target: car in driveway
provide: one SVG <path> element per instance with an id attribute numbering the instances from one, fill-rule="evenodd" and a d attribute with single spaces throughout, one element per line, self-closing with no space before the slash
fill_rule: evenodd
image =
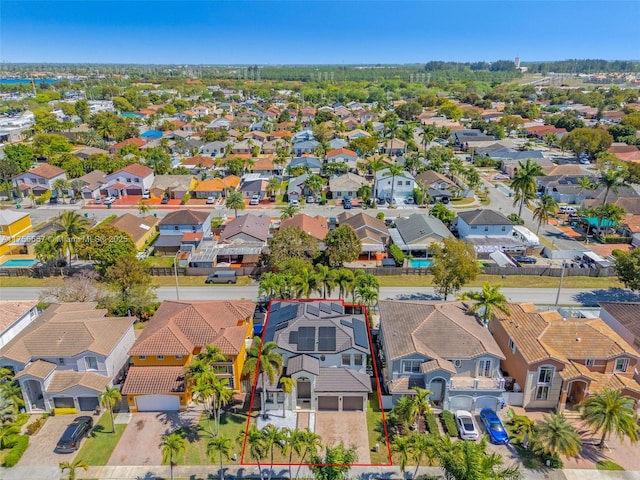
<path id="1" fill-rule="evenodd" d="M 533 257 L 518 255 L 511 257 L 517 262 L 523 264 L 535 264 L 537 263 L 537 259 Z"/>
<path id="2" fill-rule="evenodd" d="M 343 209 L 350 209 L 352 208 L 352 204 L 350 199 L 348 198 L 344 198 L 342 205 L 343 205 Z"/>
<path id="3" fill-rule="evenodd" d="M 510 179 L 509 175 L 503 174 L 498 174 L 494 176 L 494 180 L 508 180 Z"/>
<path id="4" fill-rule="evenodd" d="M 71 453 L 79 449 L 80 444 L 83 437 L 89 434 L 93 426 L 93 418 L 90 416 L 81 416 L 74 419 L 72 423 L 68 425 L 57 444 L 55 451 L 58 453 Z"/>
<path id="5" fill-rule="evenodd" d="M 509 443 L 509 437 L 501 421 L 494 410 L 490 408 L 485 408 L 480 411 L 480 418 L 488 434 L 491 443 L 499 445 L 504 445 Z"/>
<path id="6" fill-rule="evenodd" d="M 259 205 L 260 201 L 260 196 L 258 195 L 253 195 L 250 201 L 249 205 L 253 206 L 258 205 Z"/>
<path id="7" fill-rule="evenodd" d="M 463 410 L 457 410 L 455 413 L 455 417 L 459 432 L 460 436 L 463 440 L 476 440 L 480 437 L 473 417 L 470 412 Z"/>
<path id="8" fill-rule="evenodd" d="M 206 201 L 206 204 L 214 204 L 215 202 L 215 197 L 211 196 L 209 196 Z"/>
<path id="9" fill-rule="evenodd" d="M 110 197 L 106 197 L 103 202 L 106 206 L 107 205 L 114 203 L 116 199 L 115 197 L 109 196 Z"/>

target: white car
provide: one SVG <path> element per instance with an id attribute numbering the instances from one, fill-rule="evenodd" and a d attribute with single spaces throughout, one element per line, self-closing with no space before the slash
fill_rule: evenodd
<path id="1" fill-rule="evenodd" d="M 215 197 L 211 196 L 207 198 L 206 203 L 207 204 L 214 204 L 215 202 Z"/>
<path id="2" fill-rule="evenodd" d="M 289 202 L 290 205 L 295 207 L 299 207 L 300 205 L 299 200 L 295 199 L 291 199 Z"/>
<path id="3" fill-rule="evenodd" d="M 106 197 L 103 202 L 106 205 L 113 204 L 111 203 L 115 202 L 116 199 L 117 198 L 109 196 L 111 197 Z"/>
<path id="4" fill-rule="evenodd" d="M 253 195 L 250 201 L 249 205 L 259 205 L 260 201 L 260 196 L 258 195 Z"/>
<path id="5" fill-rule="evenodd" d="M 142 195 L 142 199 L 150 199 L 150 192 L 149 190 L 145 190 Z"/>
<path id="6" fill-rule="evenodd" d="M 456 422 L 458 426 L 460 437 L 465 440 L 477 440 L 479 437 L 478 429 L 471 413 L 467 411 L 461 410 L 457 410 L 455 413 Z"/>

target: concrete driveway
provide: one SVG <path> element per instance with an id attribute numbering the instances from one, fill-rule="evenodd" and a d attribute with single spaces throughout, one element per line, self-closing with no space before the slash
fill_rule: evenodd
<path id="1" fill-rule="evenodd" d="M 52 416 L 47 419 L 42 427 L 35 435 L 30 437 L 29 446 L 17 465 L 24 466 L 58 466 L 60 462 L 71 461 L 75 458 L 77 451 L 69 454 L 54 453 L 54 449 L 67 426 L 75 419 L 77 415 L 63 415 L 59 416 Z M 86 441 L 86 437 L 82 441 Z"/>
<path id="2" fill-rule="evenodd" d="M 184 428 L 194 432 L 202 411 L 196 410 L 180 413 L 174 412 L 168 413 L 148 412 L 134 413 L 110 458 L 108 465 L 160 465 L 162 461 L 162 453 L 159 447 L 162 435 L 174 432 L 178 428 Z"/>
<path id="3" fill-rule="evenodd" d="M 348 447 L 352 445 L 356 446 L 358 455 L 357 464 L 371 464 L 370 449 L 365 412 L 335 412 L 323 411 L 315 413 L 315 433 L 321 436 L 323 444 L 336 445 L 341 442 Z"/>

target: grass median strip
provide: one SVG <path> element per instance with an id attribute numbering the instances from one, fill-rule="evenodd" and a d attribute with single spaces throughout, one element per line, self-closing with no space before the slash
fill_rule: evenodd
<path id="1" fill-rule="evenodd" d="M 116 424 L 116 430 L 115 435 L 112 431 L 111 419 L 109 413 L 105 412 L 95 426 L 88 439 L 86 440 L 78 453 L 77 457 L 83 460 L 88 464 L 92 466 L 99 466 L 106 465 L 113 451 L 117 445 L 126 427 L 126 424 Z"/>

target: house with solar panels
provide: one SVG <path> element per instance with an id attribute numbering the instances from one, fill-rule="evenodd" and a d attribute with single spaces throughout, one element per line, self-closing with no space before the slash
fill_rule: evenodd
<path id="1" fill-rule="evenodd" d="M 308 410 L 331 411 L 366 411 L 368 395 L 372 390 L 370 377 L 367 373 L 367 360 L 371 353 L 367 321 L 360 309 L 346 308 L 342 301 L 274 301 L 268 312 L 263 340 L 277 343 L 279 352 L 283 357 L 284 375 L 293 378 L 296 382 L 291 394 L 284 394 L 277 380 L 275 385 L 266 384 L 264 388 L 259 379 L 256 393 L 264 396 L 264 406 L 266 410 L 282 409 L 282 405 L 292 411 Z"/>

